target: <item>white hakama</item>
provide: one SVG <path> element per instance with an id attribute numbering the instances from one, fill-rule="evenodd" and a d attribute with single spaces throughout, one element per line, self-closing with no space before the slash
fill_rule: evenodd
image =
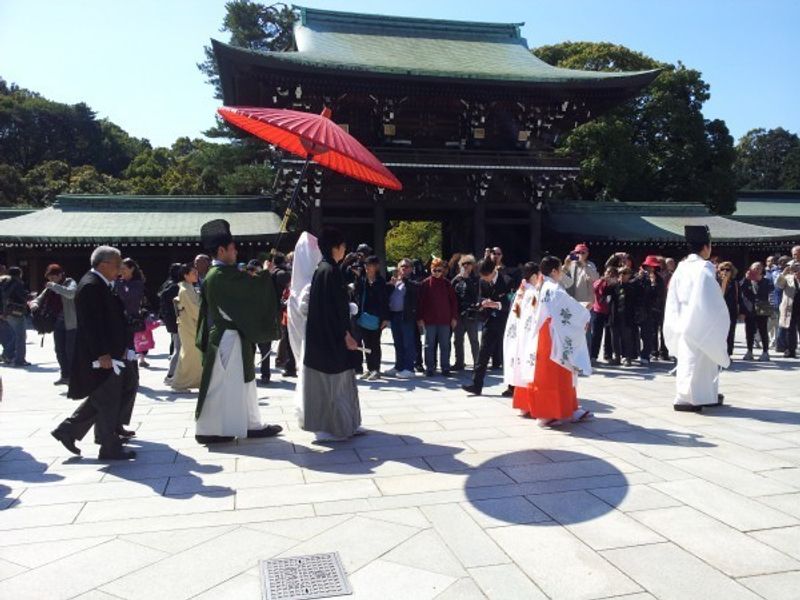
<path id="1" fill-rule="evenodd" d="M 230 436 L 245 438 L 248 430 L 258 430 L 264 427 L 261 420 L 255 380 L 245 383 L 240 334 L 234 330 L 226 330 L 222 336 L 214 363 L 211 378 L 201 412 L 196 422 L 196 436 Z"/>

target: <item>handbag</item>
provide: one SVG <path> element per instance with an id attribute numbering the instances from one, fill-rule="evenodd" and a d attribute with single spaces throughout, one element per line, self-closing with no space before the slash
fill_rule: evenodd
<path id="1" fill-rule="evenodd" d="M 363 310 L 355 322 L 363 329 L 371 331 L 377 331 L 380 327 L 380 318 L 367 312 Z M 363 308 L 366 296 L 366 283 L 365 281 L 362 296 L 362 306 Z"/>
<path id="2" fill-rule="evenodd" d="M 773 312 L 773 308 L 769 301 L 763 300 L 756 300 L 755 305 L 755 312 L 756 316 L 763 317 L 767 317 L 772 316 Z"/>

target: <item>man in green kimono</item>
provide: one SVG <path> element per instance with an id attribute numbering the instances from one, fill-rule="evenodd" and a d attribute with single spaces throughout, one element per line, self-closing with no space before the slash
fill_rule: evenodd
<path id="1" fill-rule="evenodd" d="M 202 285 L 197 337 L 197 345 L 203 354 L 203 371 L 196 413 L 196 440 L 202 444 L 229 442 L 238 437 L 258 438 L 275 436 L 283 430 L 279 425 L 263 425 L 260 417 L 255 379 L 255 344 L 267 343 L 280 337 L 277 297 L 270 273 L 266 270 L 253 277 L 237 268 L 237 250 L 227 221 L 214 219 L 201 227 L 202 244 L 214 260 Z"/>

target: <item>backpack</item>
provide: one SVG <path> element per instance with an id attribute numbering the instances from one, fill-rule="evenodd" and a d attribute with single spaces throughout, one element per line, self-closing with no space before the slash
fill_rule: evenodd
<path id="1" fill-rule="evenodd" d="M 173 299 L 177 297 L 179 289 L 178 283 L 170 282 L 162 286 L 158 294 L 159 302 L 158 318 L 164 324 L 167 330 L 171 333 L 177 332 L 177 317 L 173 303 Z"/>
<path id="2" fill-rule="evenodd" d="M 42 297 L 40 302 L 32 307 L 31 312 L 31 319 L 33 328 L 40 334 L 52 333 L 54 331 L 57 319 L 61 312 L 62 308 L 58 296 L 49 290 L 46 290 Z"/>

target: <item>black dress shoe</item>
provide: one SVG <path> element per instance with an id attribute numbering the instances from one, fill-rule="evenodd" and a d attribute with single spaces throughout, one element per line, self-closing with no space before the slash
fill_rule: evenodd
<path id="1" fill-rule="evenodd" d="M 698 413 L 702 411 L 703 406 L 697 406 L 689 404 L 674 404 L 674 410 L 680 412 L 693 412 Z"/>
<path id="2" fill-rule="evenodd" d="M 720 406 L 723 405 L 725 396 L 724 395 L 720 393 L 719 395 L 718 393 L 718 400 L 716 404 L 716 406 Z"/>
<path id="3" fill-rule="evenodd" d="M 67 434 L 56 429 L 51 432 L 51 435 L 63 445 L 68 451 L 74 454 L 79 456 L 81 455 L 81 451 L 75 444 L 76 439 L 71 437 Z"/>
<path id="4" fill-rule="evenodd" d="M 131 438 L 136 437 L 136 432 L 131 430 L 126 430 L 121 426 L 117 428 L 116 433 L 122 438 Z"/>
<path id="5" fill-rule="evenodd" d="M 247 438 L 262 438 L 273 437 L 279 434 L 284 429 L 278 425 L 268 425 L 262 429 L 250 430 L 247 431 Z"/>
<path id="6" fill-rule="evenodd" d="M 196 435 L 195 438 L 197 443 L 204 445 L 227 443 L 234 441 L 235 437 L 233 436 L 226 436 L 204 435 Z"/>
<path id="7" fill-rule="evenodd" d="M 271 379 L 272 378 L 268 377 L 261 376 L 258 381 L 258 385 L 267 385 L 271 383 Z"/>
<path id="8" fill-rule="evenodd" d="M 136 452 L 132 450 L 125 450 L 121 448 L 115 451 L 105 451 L 101 449 L 98 456 L 99 460 L 133 460 L 136 456 Z"/>
<path id="9" fill-rule="evenodd" d="M 482 389 L 479 389 L 477 386 L 473 385 L 461 385 L 462 389 L 468 393 L 472 395 L 478 395 L 478 396 L 482 395 Z"/>
<path id="10" fill-rule="evenodd" d="M 283 377 L 292 378 L 296 378 L 297 374 L 296 370 L 285 370 L 281 373 Z"/>
<path id="11" fill-rule="evenodd" d="M 514 393 L 514 387 L 512 386 L 508 386 L 506 390 L 504 390 L 501 394 L 502 397 L 513 397 Z"/>

